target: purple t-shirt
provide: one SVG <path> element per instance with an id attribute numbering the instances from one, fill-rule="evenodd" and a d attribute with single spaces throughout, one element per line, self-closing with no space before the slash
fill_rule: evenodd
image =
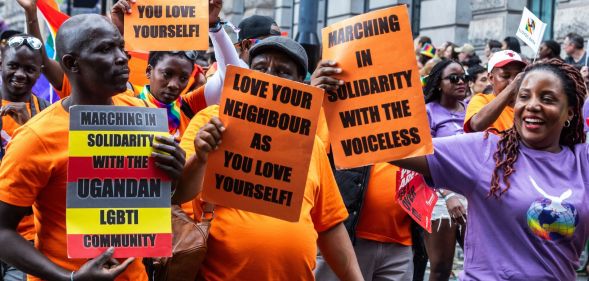
<path id="1" fill-rule="evenodd" d="M 531 149 L 520 144 L 518 158 L 514 166 L 515 171 L 509 178 L 512 187 L 498 200 L 487 196 L 490 189 L 492 173 L 495 166 L 493 155 L 497 148 L 498 136 L 490 134 L 486 140 L 483 132 L 433 139 L 435 153 L 427 156 L 432 181 L 435 187 L 445 187 L 463 195 L 469 200 L 465 253 L 464 271 L 461 275 L 461 280 L 575 280 L 575 270 L 579 264 L 579 259 L 589 233 L 589 163 L 589 145 L 585 144 L 576 145 L 573 150 L 565 146 L 560 153 L 553 153 Z"/>
<path id="2" fill-rule="evenodd" d="M 463 128 L 464 121 L 465 115 L 465 110 L 458 112 L 453 112 L 445 108 L 437 102 L 431 102 L 426 105 L 426 110 L 429 122 L 432 137 L 443 137 L 455 135 L 464 133 Z M 461 102 L 461 103 L 465 109 L 467 107 Z"/>

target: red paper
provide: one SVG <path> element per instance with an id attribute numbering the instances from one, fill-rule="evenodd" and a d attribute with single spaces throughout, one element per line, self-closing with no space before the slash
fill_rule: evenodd
<path id="1" fill-rule="evenodd" d="M 434 190 L 426 185 L 422 175 L 412 171 L 404 169 L 402 169 L 397 172 L 397 201 L 406 212 L 419 224 L 431 234 L 431 222 L 432 212 L 438 198 Z"/>

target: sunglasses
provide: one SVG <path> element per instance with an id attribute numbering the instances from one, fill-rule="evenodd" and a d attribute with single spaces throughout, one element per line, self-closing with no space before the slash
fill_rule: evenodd
<path id="1" fill-rule="evenodd" d="M 467 81 L 467 76 L 464 74 L 460 75 L 454 74 L 452 74 L 448 76 L 442 79 L 444 80 L 448 79 L 450 83 L 454 84 L 458 84 L 460 80 L 461 80 L 466 83 L 468 80 Z"/>
<path id="2" fill-rule="evenodd" d="M 8 39 L 7 43 L 9 47 L 15 48 L 19 47 L 24 44 L 35 50 L 40 50 L 43 45 L 43 43 L 38 39 L 34 37 L 26 36 L 18 36 L 18 35 L 12 37 Z"/>
<path id="3" fill-rule="evenodd" d="M 197 53 L 194 51 L 170 51 L 171 54 L 177 54 L 181 53 L 185 56 L 190 60 L 194 62 L 197 58 Z"/>

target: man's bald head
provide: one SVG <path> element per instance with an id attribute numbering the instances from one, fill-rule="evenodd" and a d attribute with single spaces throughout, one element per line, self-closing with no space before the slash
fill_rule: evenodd
<path id="1" fill-rule="evenodd" d="M 74 95 L 74 90 L 80 95 L 93 98 L 100 97 L 107 99 L 116 94 L 125 91 L 129 75 L 128 58 L 124 48 L 125 44 L 123 38 L 118 30 L 108 19 L 96 14 L 86 14 L 72 17 L 61 26 L 56 37 L 56 50 L 60 63 L 72 86 L 72 95 Z"/>
<path id="2" fill-rule="evenodd" d="M 97 14 L 83 14 L 71 17 L 62 24 L 59 29 L 56 36 L 56 50 L 57 58 L 61 59 L 66 54 L 75 53 L 87 45 L 91 40 L 95 39 L 97 33 L 106 29 L 114 30 L 120 37 L 120 34 L 114 25 L 105 17 Z"/>

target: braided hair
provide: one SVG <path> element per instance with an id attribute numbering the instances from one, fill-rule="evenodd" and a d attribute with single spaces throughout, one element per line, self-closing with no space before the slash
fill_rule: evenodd
<path id="1" fill-rule="evenodd" d="M 453 63 L 459 63 L 455 61 L 450 59 L 445 59 L 435 65 L 432 69 L 429 76 L 427 76 L 427 80 L 424 88 L 425 102 L 428 103 L 439 100 L 441 97 L 442 93 L 440 90 L 440 85 L 443 78 L 443 72 L 447 67 Z"/>
<path id="2" fill-rule="evenodd" d="M 546 62 L 528 66 L 524 71 L 524 79 L 530 73 L 534 71 L 548 71 L 556 75 L 561 80 L 569 105 L 573 108 L 574 114 L 569 127 L 564 127 L 561 133 L 559 143 L 564 146 L 572 147 L 577 144 L 584 143 L 586 137 L 583 130 L 582 108 L 587 91 L 584 81 L 580 73 L 576 68 L 557 59 L 551 59 Z M 521 137 L 514 126 L 513 127 L 501 133 L 501 137 L 497 145 L 497 149 L 494 154 L 495 166 L 492 177 L 490 191 L 488 195 L 498 198 L 506 192 L 510 188 L 509 176 L 515 172 L 514 165 L 518 157 Z M 500 183 L 500 174 L 501 170 L 505 188 L 501 190 Z"/>

